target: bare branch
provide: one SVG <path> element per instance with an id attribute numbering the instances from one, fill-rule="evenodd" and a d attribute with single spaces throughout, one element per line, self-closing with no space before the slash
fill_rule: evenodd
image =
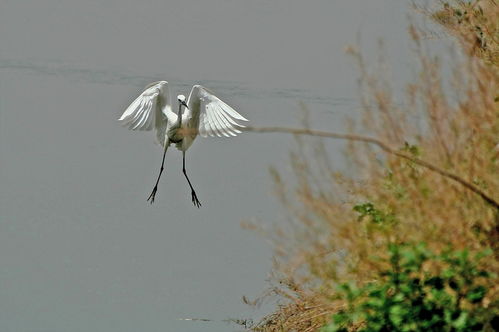
<path id="1" fill-rule="evenodd" d="M 384 151 L 396 156 L 410 161 L 456 182 L 478 195 L 486 202 L 498 210 L 499 210 L 499 202 L 493 198 L 476 186 L 459 176 L 449 172 L 428 162 L 401 152 L 376 138 L 351 134 L 342 134 L 331 132 L 307 129 L 280 127 L 245 127 L 244 131 L 260 133 L 285 133 L 297 135 L 304 135 L 338 139 L 362 142 L 376 145 Z"/>

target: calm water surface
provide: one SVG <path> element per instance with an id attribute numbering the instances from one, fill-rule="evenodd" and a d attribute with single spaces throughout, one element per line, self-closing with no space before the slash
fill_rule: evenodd
<path id="1" fill-rule="evenodd" d="M 272 194 L 272 183 L 267 171 L 269 164 L 289 172 L 288 151 L 294 144 L 288 136 L 244 134 L 232 139 L 198 139 L 187 153 L 187 169 L 204 207 L 197 209 L 190 203 L 190 192 L 181 172 L 181 153 L 173 149 L 167 154 L 166 168 L 154 206 L 145 202 L 155 181 L 162 155 L 152 133 L 127 131 L 118 125 L 117 118 L 144 85 L 163 78 L 171 82 L 173 93 L 187 93 L 193 83 L 203 83 L 252 121 L 252 125 L 295 125 L 299 123 L 299 102 L 306 103 L 318 128 L 342 131 L 342 119 L 357 112 L 355 72 L 342 50 L 360 32 L 368 56 L 375 54 L 376 37 L 386 37 L 389 53 L 401 69 L 394 74 L 397 79 L 405 77 L 404 59 L 408 51 L 405 38 L 407 3 L 393 0 L 345 1 L 117 1 L 1 1 L 0 10 L 0 332 L 223 331 L 239 329 L 221 321 L 228 318 L 258 318 L 267 308 L 256 310 L 242 303 L 241 296 L 256 296 L 264 290 L 271 265 L 271 247 L 260 237 L 239 227 L 242 220 L 255 219 L 265 223 L 282 221 L 280 206 Z M 208 318 L 215 322 L 186 322 L 179 318 Z"/>

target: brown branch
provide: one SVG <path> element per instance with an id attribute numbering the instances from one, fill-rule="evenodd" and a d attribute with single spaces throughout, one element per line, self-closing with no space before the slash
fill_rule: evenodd
<path id="1" fill-rule="evenodd" d="M 376 138 L 351 134 L 342 134 L 325 131 L 320 131 L 316 130 L 295 128 L 279 127 L 246 127 L 243 131 L 262 133 L 285 133 L 297 135 L 304 135 L 321 137 L 354 141 L 363 142 L 376 145 L 377 146 L 386 152 L 410 161 L 456 182 L 478 195 L 486 202 L 498 210 L 499 210 L 499 202 L 491 197 L 486 193 L 476 186 L 459 176 L 449 172 L 426 161 L 411 156 L 401 152 L 391 147 L 382 141 Z"/>

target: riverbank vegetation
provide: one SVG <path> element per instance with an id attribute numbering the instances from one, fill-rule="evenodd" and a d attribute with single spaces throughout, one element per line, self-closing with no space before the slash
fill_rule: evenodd
<path id="1" fill-rule="evenodd" d="M 301 137 L 290 158 L 294 182 L 276 170 L 272 170 L 276 191 L 288 214 L 289 223 L 271 234 L 276 249 L 275 284 L 270 293 L 281 298 L 281 306 L 252 328 L 256 331 L 474 331 L 491 330 L 499 324 L 499 210 L 474 192 L 450 179 L 409 160 L 385 152 L 373 145 L 351 141 L 346 144 L 344 157 L 348 160 L 348 172 L 340 171 L 331 160 L 323 139 Z M 389 80 L 383 75 L 387 65 L 382 63 L 379 71 L 373 73 L 355 48 L 348 50 L 360 70 L 360 84 L 363 121 L 350 123 L 350 133 L 367 134 L 410 156 L 426 161 L 462 178 L 495 200 L 499 200 L 499 4 L 493 0 L 443 2 L 436 10 L 418 9 L 443 27 L 449 36 L 457 41 L 445 69 L 451 69 L 451 74 L 445 73 L 441 61 L 428 50 L 421 31 L 412 25 L 409 29 L 419 74 L 407 86 L 403 102 L 392 91 Z"/>

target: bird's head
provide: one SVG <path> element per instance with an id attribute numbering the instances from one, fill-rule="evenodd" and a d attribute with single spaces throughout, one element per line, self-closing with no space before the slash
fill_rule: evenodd
<path id="1" fill-rule="evenodd" d="M 177 97 L 179 104 L 180 104 L 186 107 L 187 109 L 188 107 L 185 100 L 186 100 L 184 95 L 180 94 L 182 95 L 178 95 Z"/>

